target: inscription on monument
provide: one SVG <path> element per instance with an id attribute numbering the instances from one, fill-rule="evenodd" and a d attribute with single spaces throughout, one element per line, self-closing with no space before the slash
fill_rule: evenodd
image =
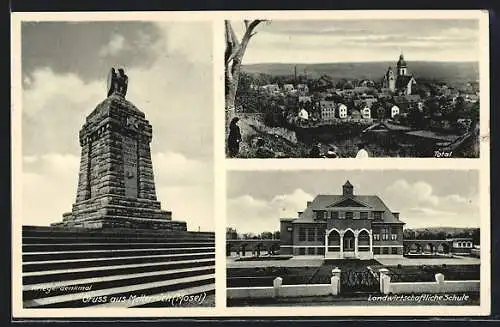
<path id="1" fill-rule="evenodd" d="M 137 179 L 138 172 L 137 163 L 138 159 L 138 155 L 137 140 L 134 139 L 128 136 L 123 136 L 123 149 L 124 171 L 125 197 L 129 197 L 138 198 L 138 177 Z"/>

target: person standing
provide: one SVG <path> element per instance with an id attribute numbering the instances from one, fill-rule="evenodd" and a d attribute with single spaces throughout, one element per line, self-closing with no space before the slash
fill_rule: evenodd
<path id="1" fill-rule="evenodd" d="M 358 151 L 356 155 L 356 158 L 368 158 L 369 156 L 368 152 L 365 149 L 365 145 L 362 143 L 361 142 L 358 146 Z"/>
<path id="2" fill-rule="evenodd" d="M 239 151 L 239 145 L 241 141 L 241 135 L 239 126 L 237 124 L 240 118 L 236 117 L 231 120 L 229 128 L 228 144 L 229 154 L 230 157 L 235 157 L 238 155 Z"/>

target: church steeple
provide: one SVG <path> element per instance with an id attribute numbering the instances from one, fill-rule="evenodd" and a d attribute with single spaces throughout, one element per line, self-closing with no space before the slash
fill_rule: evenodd
<path id="1" fill-rule="evenodd" d="M 343 186 L 343 196 L 350 196 L 354 195 L 353 192 L 353 185 L 347 180 L 345 184 Z"/>
<path id="2" fill-rule="evenodd" d="M 399 57 L 399 59 L 397 63 L 397 70 L 398 76 L 406 76 L 407 72 L 407 63 L 404 57 L 403 53 L 401 53 Z"/>

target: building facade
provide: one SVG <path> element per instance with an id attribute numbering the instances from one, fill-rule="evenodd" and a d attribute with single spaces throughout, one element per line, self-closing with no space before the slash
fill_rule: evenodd
<path id="1" fill-rule="evenodd" d="M 297 218 L 282 218 L 280 222 L 280 253 L 298 255 L 321 255 L 328 259 L 340 259 L 344 258 L 365 259 L 394 256 L 401 257 L 403 253 L 403 227 L 405 223 L 399 219 L 399 213 L 391 211 L 377 195 L 355 195 L 353 186 L 348 180 L 342 187 L 342 194 L 336 195 L 317 195 L 313 201 L 308 202 L 303 212 L 299 212 Z"/>
<path id="2" fill-rule="evenodd" d="M 335 112 L 336 112 L 335 108 L 336 106 L 334 101 L 325 100 L 321 100 L 320 102 L 321 116 L 322 121 L 327 121 L 336 119 L 335 118 Z"/>

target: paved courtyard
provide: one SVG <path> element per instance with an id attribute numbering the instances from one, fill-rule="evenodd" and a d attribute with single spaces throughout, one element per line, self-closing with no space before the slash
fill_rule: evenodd
<path id="1" fill-rule="evenodd" d="M 274 260 L 252 261 L 236 261 L 237 257 L 227 257 L 226 268 L 243 268 L 266 267 L 318 267 L 322 265 L 324 257 L 322 256 L 301 256 L 300 258 L 294 257 L 290 259 L 286 260 Z"/>
<path id="2" fill-rule="evenodd" d="M 377 259 L 380 263 L 386 266 L 396 266 L 400 264 L 404 266 L 423 265 L 439 265 L 443 264 L 452 265 L 463 265 L 480 264 L 480 258 L 467 257 L 447 258 L 438 258 L 440 259 L 432 258 L 427 259 L 425 258 L 404 258 L 381 258 Z"/>

